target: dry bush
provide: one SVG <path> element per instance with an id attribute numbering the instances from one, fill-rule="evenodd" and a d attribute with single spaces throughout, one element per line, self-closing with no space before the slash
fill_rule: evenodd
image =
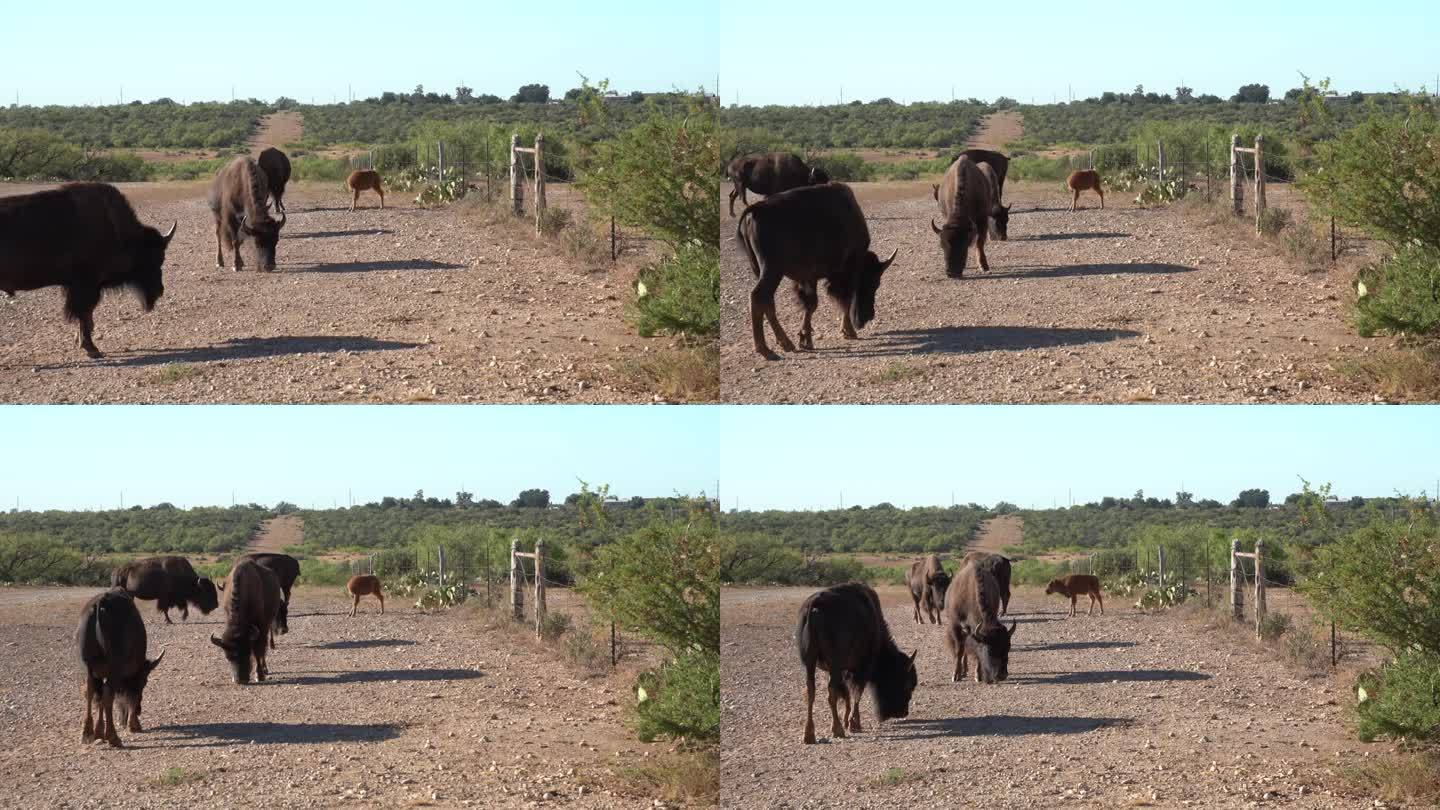
<path id="1" fill-rule="evenodd" d="M 679 751 L 653 759 L 619 767 L 617 773 L 631 789 L 643 796 L 656 797 L 664 801 L 692 803 L 703 806 L 716 806 L 719 801 L 720 783 L 718 750 L 712 746 L 697 750 Z"/>
<path id="2" fill-rule="evenodd" d="M 635 385 L 646 391 L 652 391 L 669 402 L 713 402 L 720 398 L 719 365 L 719 349 L 713 345 L 679 346 L 650 353 L 624 363 L 623 370 Z"/>
<path id="3" fill-rule="evenodd" d="M 1388 400 L 1440 402 L 1440 344 L 1426 343 L 1367 356 L 1341 364 L 1340 370 L 1369 389 L 1377 391 Z"/>
<path id="4" fill-rule="evenodd" d="M 1348 781 L 1367 795 L 1385 801 L 1410 803 L 1422 806 L 1440 806 L 1440 748 L 1418 748 L 1372 758 L 1345 769 L 1342 774 Z"/>

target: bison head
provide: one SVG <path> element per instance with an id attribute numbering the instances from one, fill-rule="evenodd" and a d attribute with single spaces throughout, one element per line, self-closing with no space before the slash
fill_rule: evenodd
<path id="1" fill-rule="evenodd" d="M 276 249 L 281 229 L 284 225 L 287 217 L 282 211 L 280 220 L 266 219 L 251 224 L 247 218 L 242 216 L 240 226 L 243 232 L 254 239 L 257 257 L 263 269 L 267 271 L 272 271 L 276 269 Z"/>
<path id="2" fill-rule="evenodd" d="M 162 269 L 167 248 L 178 227 L 177 221 L 168 232 L 161 234 L 156 228 L 142 227 L 140 241 L 133 247 L 131 269 L 124 282 L 135 290 L 140 296 L 146 312 L 152 310 L 164 292 Z"/>
<path id="3" fill-rule="evenodd" d="M 892 647 L 889 653 L 881 655 L 875 673 L 875 701 L 878 715 L 882 721 L 893 718 L 903 718 L 907 716 L 910 699 L 918 683 L 918 674 L 914 663 L 918 650 L 909 656 Z"/>
<path id="4" fill-rule="evenodd" d="M 957 218 L 952 222 L 948 221 L 943 228 L 936 225 L 932 218 L 932 230 L 939 236 L 945 263 L 947 276 L 962 277 L 965 268 L 971 240 L 973 235 L 971 222 L 964 218 Z"/>
<path id="5" fill-rule="evenodd" d="M 1049 595 L 1056 593 L 1063 593 L 1063 589 L 1061 581 L 1058 579 L 1052 579 L 1047 585 L 1045 593 Z"/>
<path id="6" fill-rule="evenodd" d="M 158 665 L 165 655 L 165 649 L 153 660 L 145 660 L 138 673 L 125 678 L 117 679 L 115 686 L 116 707 L 118 708 L 119 722 L 133 731 L 140 731 L 139 717 L 141 713 L 143 692 L 148 682 L 149 675 Z"/>
<path id="7" fill-rule="evenodd" d="M 264 645 L 264 635 L 260 627 L 252 625 L 248 635 L 239 635 L 232 637 L 228 632 L 225 638 L 210 637 L 211 643 L 221 648 L 231 667 L 234 681 L 237 685 L 245 685 L 250 682 L 252 662 L 252 651 L 256 644 Z"/>
<path id="8" fill-rule="evenodd" d="M 1009 214 L 1011 206 L 1004 206 L 996 204 L 993 209 L 991 216 L 993 235 L 1001 241 L 1008 241 L 1008 224 Z"/>
<path id="9" fill-rule="evenodd" d="M 857 286 L 850 299 L 849 310 L 852 324 L 858 330 L 870 322 L 875 317 L 875 300 L 884 272 L 893 262 L 898 252 L 898 248 L 890 257 L 882 262 L 875 253 L 868 251 L 864 254 L 857 282 Z"/>
<path id="10" fill-rule="evenodd" d="M 950 575 L 942 571 L 931 578 L 928 586 L 931 591 L 931 598 L 932 602 L 937 608 L 944 605 L 946 592 L 948 589 L 951 579 Z"/>
<path id="11" fill-rule="evenodd" d="M 196 583 L 196 599 L 194 604 L 202 613 L 207 614 L 214 610 L 218 607 L 218 593 L 216 585 L 211 579 L 204 577 L 198 577 Z"/>
<path id="12" fill-rule="evenodd" d="M 831 178 L 823 168 L 817 166 L 810 169 L 809 176 L 809 183 L 812 185 L 819 185 L 831 182 Z"/>
<path id="13" fill-rule="evenodd" d="M 978 628 L 965 638 L 965 643 L 977 662 L 976 681 L 992 684 L 1004 681 L 1008 678 L 1008 658 L 1013 634 L 1017 623 L 1013 621 L 1008 629 L 998 623 L 985 627 Z"/>

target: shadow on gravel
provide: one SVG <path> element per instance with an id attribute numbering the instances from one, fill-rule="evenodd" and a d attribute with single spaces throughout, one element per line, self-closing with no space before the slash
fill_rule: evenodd
<path id="1" fill-rule="evenodd" d="M 422 344 L 373 339 L 359 336 L 284 336 L 268 338 L 244 338 L 231 340 L 207 347 L 162 350 L 145 354 L 108 357 L 87 363 L 94 366 L 139 367 L 177 363 L 194 363 L 276 357 L 289 355 L 330 353 L 339 351 L 362 352 L 409 349 L 419 348 Z M 44 367 L 48 369 L 75 367 L 70 363 Z"/>
<path id="2" fill-rule="evenodd" d="M 368 262 L 317 264 L 306 267 L 297 267 L 287 271 L 299 273 L 357 273 L 381 271 L 450 270 L 463 269 L 463 265 L 423 259 L 411 260 L 387 260 Z"/>
<path id="3" fill-rule="evenodd" d="M 1195 268 L 1179 265 L 1160 263 L 1146 263 L 1144 264 L 1090 264 L 1061 266 L 1035 270 L 1000 272 L 990 272 L 980 271 L 965 279 L 978 281 L 1013 278 L 1057 278 L 1115 274 L 1119 275 L 1136 274 L 1150 275 L 1161 274 L 1173 274 L 1195 272 Z"/>
<path id="4" fill-rule="evenodd" d="M 305 645 L 309 649 L 360 649 L 386 647 L 408 646 L 416 644 L 414 640 L 392 639 L 368 639 L 364 640 L 347 640 Z"/>
<path id="5" fill-rule="evenodd" d="M 848 350 L 857 355 L 874 356 L 936 353 L 963 354 L 1000 350 L 1020 351 L 1029 349 L 1081 345 L 1140 337 L 1141 333 L 1132 330 L 1102 329 L 1050 328 L 1018 326 L 956 326 L 924 329 L 895 330 L 879 333 L 876 337 L 885 340 L 884 344 L 870 351 L 860 347 Z"/>
<path id="6" fill-rule="evenodd" d="M 1011 241 L 1049 241 L 1085 239 L 1124 238 L 1132 236 L 1128 233 L 1114 232 L 1077 232 L 1075 233 L 1060 233 L 1040 234 L 1017 237 Z"/>
<path id="7" fill-rule="evenodd" d="M 1063 673 L 1033 673 L 1037 676 L 1051 676 L 1047 677 L 1018 676 L 1009 678 L 1009 682 L 1022 683 L 1066 685 L 1077 685 L 1115 682 L 1131 682 L 1199 681 L 1211 679 L 1210 675 L 1189 671 L 1167 670 L 1139 670 L 1087 671 Z"/>
<path id="8" fill-rule="evenodd" d="M 915 740 L 949 737 L 988 736 L 1021 736 L 1035 734 L 1072 734 L 1085 733 L 1108 727 L 1121 727 L 1130 725 L 1134 722 L 1127 718 L 1094 717 L 1040 717 L 1001 715 L 980 716 L 930 720 L 898 720 L 893 722 L 900 731 L 899 738 Z"/>
<path id="9" fill-rule="evenodd" d="M 481 677 L 481 673 L 472 669 L 405 669 L 398 670 L 336 671 L 332 672 L 322 671 L 296 675 L 280 674 L 270 679 L 276 683 L 304 685 L 317 685 L 363 683 L 397 681 L 428 682 L 472 679 Z"/>
<path id="10" fill-rule="evenodd" d="M 146 747 L 169 748 L 230 746 L 239 743 L 274 744 L 299 744 L 353 742 L 380 742 L 398 737 L 402 726 L 391 724 L 290 723 L 238 722 L 159 726 L 148 729 L 151 734 L 159 732 L 177 735 L 190 742 L 166 743 Z"/>
<path id="11" fill-rule="evenodd" d="M 1021 647 L 1028 651 L 1065 650 L 1096 649 L 1106 649 L 1125 648 L 1137 646 L 1135 642 L 1123 641 L 1078 641 L 1074 642 L 1062 642 Z"/>
<path id="12" fill-rule="evenodd" d="M 356 230 L 328 231 L 301 233 L 285 233 L 285 239 L 304 239 L 337 238 L 360 236 L 384 235 L 394 233 L 389 229 L 360 229 Z"/>

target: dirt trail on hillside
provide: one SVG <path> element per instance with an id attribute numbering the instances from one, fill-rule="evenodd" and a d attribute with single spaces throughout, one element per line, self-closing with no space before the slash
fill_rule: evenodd
<path id="1" fill-rule="evenodd" d="M 942 645 L 941 626 L 913 624 L 910 598 L 900 587 L 885 587 L 880 595 L 892 633 L 903 652 L 918 650 L 919 683 L 907 718 L 878 725 L 869 699 L 863 709 L 864 733 L 832 740 L 823 673 L 819 673 L 815 719 L 819 744 L 803 745 L 803 670 L 796 657 L 793 636 L 798 606 L 811 589 L 729 589 L 722 594 L 722 801 L 725 806 L 805 808 L 990 807 L 1243 807 L 1274 803 L 1303 808 L 1357 807 L 1357 796 L 1336 796 L 1332 771 L 1366 751 L 1382 749 L 1352 741 L 1344 727 L 1346 688 L 1328 679 L 1302 680 L 1269 653 L 1209 635 L 1173 614 L 1137 614 L 1119 597 L 1107 601 L 1107 615 L 1066 617 L 1061 601 L 1032 588 L 1017 589 L 1010 606 L 1018 623 L 1007 681 L 999 685 L 950 682 L 951 660 Z"/>
<path id="2" fill-rule="evenodd" d="M 1023 540 L 1023 519 L 1018 515 L 1003 515 L 986 521 L 978 528 L 975 538 L 967 547 L 966 551 L 981 551 L 997 554 L 1004 554 L 1007 547 L 1020 545 Z"/>
<path id="3" fill-rule="evenodd" d="M 298 141 L 303 135 L 303 116 L 297 111 L 282 111 L 263 116 L 255 132 L 247 142 L 253 156 L 258 155 L 260 151 L 271 146 L 282 149 L 288 144 Z"/>
<path id="4" fill-rule="evenodd" d="M 881 256 L 900 251 L 878 290 L 875 319 L 855 342 L 842 339 L 835 304 L 823 294 L 815 319 L 815 352 L 781 353 L 781 360 L 765 361 L 753 349 L 749 309 L 754 277 L 734 235 L 734 219 L 722 233 L 722 398 L 733 403 L 967 403 L 1122 402 L 1317 403 L 1374 401 L 1375 395 L 1337 370 L 1366 352 L 1394 346 L 1391 338 L 1361 339 L 1346 326 L 1346 303 L 1353 295 L 1353 270 L 1341 267 L 1309 275 L 1274 247 L 1238 235 L 1228 224 L 1211 225 L 1176 208 L 1134 208 L 1124 194 L 1111 193 L 1103 211 L 1092 193 L 1075 213 L 1059 185 L 1007 183 L 1006 197 L 1013 206 L 1008 241 L 988 243 L 989 272 L 980 270 L 973 249 L 963 279 L 947 278 L 931 221 L 937 210 L 928 181 L 854 184 L 868 222 L 873 247 Z M 779 319 L 794 340 L 802 313 L 788 283 L 775 295 Z M 780 351 L 767 326 L 770 348 Z"/>
<path id="5" fill-rule="evenodd" d="M 264 521 L 247 546 L 247 552 L 256 553 L 286 553 L 287 547 L 301 545 L 304 539 L 303 519 L 297 515 L 283 515 Z"/>
<path id="6" fill-rule="evenodd" d="M 0 761 L 0 807 L 211 807 L 301 808 L 357 803 L 375 806 L 522 807 L 560 803 L 575 807 L 616 808 L 652 805 L 649 797 L 632 795 L 612 776 L 617 763 L 655 755 L 665 749 L 637 742 L 623 725 L 634 672 L 586 680 L 563 663 L 553 648 L 538 646 L 526 631 L 491 630 L 465 610 L 423 615 L 395 596 L 382 617 L 369 599 L 353 619 L 340 588 L 300 588 L 293 594 L 289 633 L 270 654 L 271 680 L 247 687 L 233 685 L 223 655 L 206 637 L 221 630 L 224 611 L 165 626 L 150 603 L 140 602 L 152 657 L 163 647 L 169 651 L 149 682 L 143 706 L 144 733 L 120 732 L 125 748 L 81 744 L 82 699 L 71 637 L 80 607 L 97 589 L 69 588 L 25 589 L 21 599 L 0 588 L 0 614 L 4 643 L 0 664 L 0 722 L 6 741 Z"/>
<path id="7" fill-rule="evenodd" d="M 982 118 L 978 123 L 976 130 L 967 141 L 966 146 L 970 148 L 982 148 L 1004 152 L 1007 144 L 1023 137 L 1023 118 L 1019 112 L 1011 110 L 993 113 Z"/>

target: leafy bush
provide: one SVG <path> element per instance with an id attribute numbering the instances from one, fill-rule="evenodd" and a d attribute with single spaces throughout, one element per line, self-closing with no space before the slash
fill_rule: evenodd
<path id="1" fill-rule="evenodd" d="M 0 129 L 0 178 L 44 181 L 48 180 L 121 182 L 147 179 L 151 173 L 150 167 L 137 156 L 128 152 L 98 153 L 74 144 L 53 133 L 36 129 Z"/>
<path id="2" fill-rule="evenodd" d="M 1271 207 L 1266 207 L 1259 217 L 1259 232 L 1264 235 L 1274 237 L 1291 226 L 1293 218 L 1291 212 L 1287 209 Z"/>
<path id="3" fill-rule="evenodd" d="M 1440 334 L 1440 251 L 1421 247 L 1403 247 L 1393 257 L 1361 272 L 1358 276 L 1359 285 L 1352 320 L 1358 333 L 1367 337 L 1380 333 L 1394 333 L 1426 336 Z"/>
<path id="4" fill-rule="evenodd" d="M 0 582 L 27 584 L 47 584 L 104 586 L 109 584 L 111 566 L 101 560 L 84 555 L 72 549 L 59 546 L 44 536 L 33 534 L 7 534 L 0 534 Z"/>
<path id="5" fill-rule="evenodd" d="M 807 557 L 794 550 L 783 547 L 773 538 L 755 534 L 741 535 L 729 535 L 722 536 L 719 575 L 722 582 L 737 584 L 764 584 L 802 586 L 826 586 L 870 578 L 871 573 L 856 559 L 848 556 L 827 558 Z"/>
<path id="6" fill-rule="evenodd" d="M 724 108 L 720 114 L 725 130 L 745 134 L 736 139 L 746 145 L 745 151 L 727 152 L 727 159 L 737 154 L 786 148 L 775 144 L 793 144 L 796 152 L 809 149 L 906 148 L 941 148 L 962 146 L 972 134 L 981 115 L 990 111 L 990 106 L 974 99 L 962 102 L 923 102 L 904 105 L 882 103 L 809 106 L 732 106 Z"/>
<path id="7" fill-rule="evenodd" d="M 85 512 L 46 511 L 42 512 L 14 511 L 0 514 L 0 534 L 13 533 L 42 537 L 49 543 L 88 555 L 110 554 L 215 553 L 234 551 L 243 548 L 264 519 L 270 516 L 269 510 L 254 504 L 225 508 L 205 507 L 183 510 L 167 503 L 148 508 L 132 507 L 128 509 Z"/>
<path id="8" fill-rule="evenodd" d="M 847 553 L 914 552 L 960 552 L 974 539 L 977 527 L 994 513 L 977 504 L 899 509 L 887 503 L 867 508 L 856 506 L 845 509 L 799 512 L 776 510 L 726 512 L 724 520 L 727 533 L 737 537 L 761 536 L 778 545 L 812 557 L 831 552 Z"/>
<path id="9" fill-rule="evenodd" d="M 687 651 L 663 664 L 659 669 L 644 673 L 637 680 L 636 731 L 640 739 L 648 742 L 660 737 L 679 738 L 690 740 L 714 740 L 719 738 L 720 714 L 719 654 L 715 651 L 695 649 Z"/>
<path id="10" fill-rule="evenodd" d="M 1357 734 L 1367 742 L 1383 736 L 1440 742 L 1440 656 L 1422 650 L 1407 650 L 1375 671 L 1366 674 L 1357 681 Z"/>
<path id="11" fill-rule="evenodd" d="M 1063 182 L 1072 171 L 1071 163 L 1066 157 L 1048 158 L 1031 155 L 1012 158 L 1007 171 L 1007 181 L 1026 181 Z M 1108 187 L 1110 178 L 1106 177 Z"/>
<path id="12" fill-rule="evenodd" d="M 834 182 L 864 182 L 874 179 L 875 167 L 862 159 L 859 155 L 852 152 L 834 152 L 813 157 L 811 161 L 812 166 L 823 169 Z"/>
<path id="13" fill-rule="evenodd" d="M 298 581 L 304 584 L 318 586 L 337 586 L 346 584 L 351 576 L 351 567 L 343 562 L 331 562 L 313 559 L 300 559 L 301 574 Z"/>
<path id="14" fill-rule="evenodd" d="M 630 307 L 629 318 L 639 334 L 647 337 L 657 334 L 673 334 L 697 337 L 717 334 L 719 327 L 719 255 L 714 245 L 695 244 L 681 246 L 675 254 L 641 271 L 637 277 L 637 295 Z"/>
<path id="15" fill-rule="evenodd" d="M 348 160 L 341 158 L 328 158 L 315 156 L 296 157 L 292 161 L 292 181 L 308 181 L 341 182 L 347 179 L 351 171 L 351 166 Z"/>

